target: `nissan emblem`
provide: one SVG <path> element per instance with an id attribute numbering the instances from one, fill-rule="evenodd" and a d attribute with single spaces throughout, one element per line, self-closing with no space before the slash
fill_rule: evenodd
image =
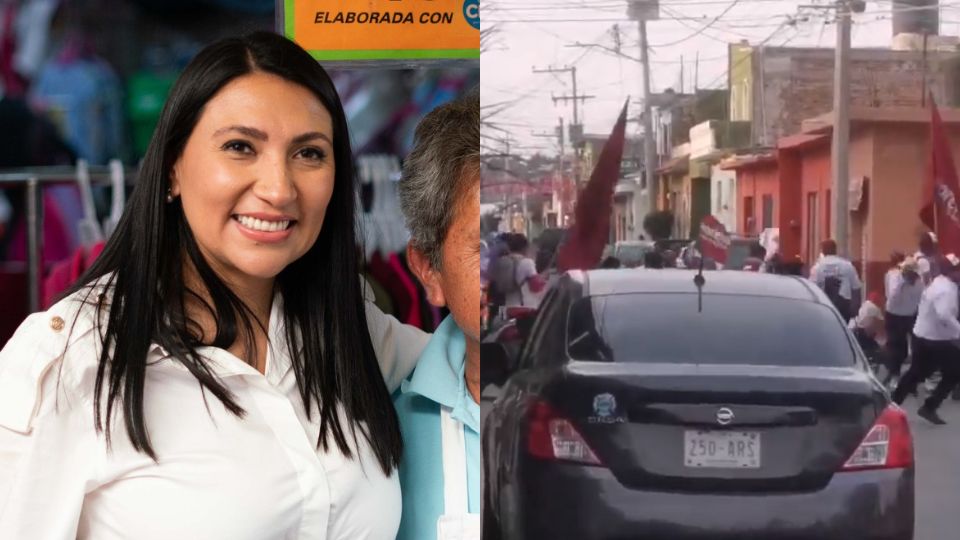
<path id="1" fill-rule="evenodd" d="M 733 422 L 734 418 L 734 414 L 732 410 L 725 407 L 721 407 L 716 414 L 717 423 L 724 426 L 728 425 Z"/>

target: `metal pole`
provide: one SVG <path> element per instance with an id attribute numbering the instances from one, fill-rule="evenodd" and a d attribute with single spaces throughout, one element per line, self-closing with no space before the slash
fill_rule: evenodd
<path id="1" fill-rule="evenodd" d="M 573 136 L 570 137 L 574 155 L 574 181 L 579 191 L 582 178 L 581 168 L 582 166 L 582 157 L 580 141 L 574 140 Z M 580 126 L 578 110 L 578 100 L 577 81 L 576 68 L 574 65 L 571 69 L 573 96 L 573 125 Z"/>
<path id="2" fill-rule="evenodd" d="M 558 159 L 558 181 L 560 191 L 558 199 L 558 228 L 564 228 L 564 213 L 566 210 L 564 196 L 565 198 L 566 179 L 564 171 L 564 164 L 565 142 L 563 116 L 559 117 L 559 128 L 558 133 L 560 149 Z"/>
<path id="3" fill-rule="evenodd" d="M 832 223 L 833 236 L 837 243 L 839 256 L 849 257 L 849 236 L 848 232 L 849 218 L 849 172 L 848 151 L 850 123 L 849 118 L 850 84 L 849 66 L 851 21 L 850 7 L 845 0 L 839 0 L 837 6 L 838 23 L 837 28 L 837 42 L 835 54 L 834 101 L 834 123 L 832 143 L 832 180 L 833 202 Z"/>
<path id="4" fill-rule="evenodd" d="M 31 313 L 40 311 L 41 303 L 40 283 L 43 257 L 43 220 L 42 192 L 38 178 L 31 178 L 27 182 L 26 201 L 27 238 L 28 246 L 27 252 L 28 264 L 28 308 Z"/>
<path id="5" fill-rule="evenodd" d="M 573 98 L 573 116 L 574 124 L 579 124 L 578 107 L 578 100 L 577 83 L 576 66 L 571 67 Z"/>
<path id="6" fill-rule="evenodd" d="M 638 22 L 640 36 L 641 58 L 643 70 L 643 92 L 644 108 L 643 117 L 644 139 L 644 166 L 648 199 L 648 212 L 657 211 L 658 189 L 655 172 L 658 165 L 657 161 L 652 118 L 650 72 L 646 24 L 646 19 L 641 17 Z"/>

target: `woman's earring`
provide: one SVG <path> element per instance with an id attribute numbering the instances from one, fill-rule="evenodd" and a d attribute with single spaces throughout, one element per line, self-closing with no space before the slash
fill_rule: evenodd
<path id="1" fill-rule="evenodd" d="M 168 204 L 173 202 L 174 201 L 174 197 L 170 188 L 169 190 L 168 188 L 166 196 L 166 201 Z"/>

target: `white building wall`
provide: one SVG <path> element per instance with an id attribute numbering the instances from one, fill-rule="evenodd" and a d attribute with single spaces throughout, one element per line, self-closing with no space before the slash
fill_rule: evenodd
<path id="1" fill-rule="evenodd" d="M 730 231 L 735 231 L 737 223 L 736 171 L 726 171 L 715 165 L 711 171 L 711 213 Z"/>

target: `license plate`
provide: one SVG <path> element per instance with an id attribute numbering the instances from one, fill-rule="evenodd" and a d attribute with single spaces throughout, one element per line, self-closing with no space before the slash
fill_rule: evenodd
<path id="1" fill-rule="evenodd" d="M 685 430 L 684 460 L 686 467 L 699 468 L 755 469 L 760 467 L 760 458 L 761 440 L 759 432 L 725 431 L 709 431 Z"/>

